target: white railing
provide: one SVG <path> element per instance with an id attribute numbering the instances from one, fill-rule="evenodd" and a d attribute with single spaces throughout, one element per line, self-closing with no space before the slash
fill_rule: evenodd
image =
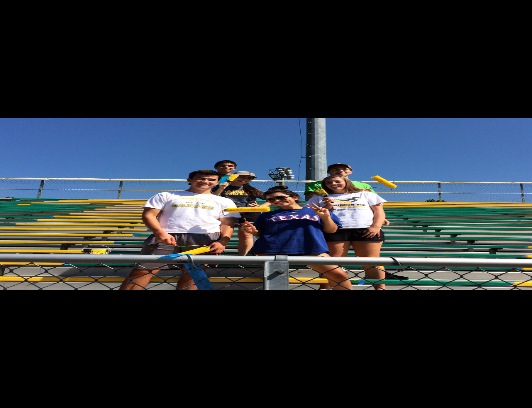
<path id="1" fill-rule="evenodd" d="M 188 182 L 184 179 L 113 179 L 91 178 L 0 178 L 0 199 L 11 198 L 47 198 L 72 199 L 105 198 L 109 199 L 124 198 L 146 199 L 159 192 L 184 190 L 188 188 Z M 397 189 L 391 189 L 373 181 L 362 181 L 371 185 L 378 194 L 389 201 L 426 201 L 430 199 L 436 200 L 455 201 L 520 202 L 524 203 L 532 201 L 526 197 L 532 194 L 532 182 L 483 182 L 459 181 L 455 182 L 443 181 L 391 181 L 397 185 Z M 252 184 L 263 190 L 282 183 L 288 185 L 291 190 L 298 192 L 302 197 L 306 184 L 314 180 L 289 180 L 282 182 L 275 182 L 271 180 L 253 180 Z"/>

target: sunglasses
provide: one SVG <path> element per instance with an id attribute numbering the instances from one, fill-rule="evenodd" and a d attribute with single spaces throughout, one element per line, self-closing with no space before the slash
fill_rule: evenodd
<path id="1" fill-rule="evenodd" d="M 277 196 L 270 198 L 269 198 L 265 200 L 269 202 L 273 202 L 275 201 L 284 199 L 289 197 L 290 196 L 286 196 L 282 195 L 284 196 Z"/>

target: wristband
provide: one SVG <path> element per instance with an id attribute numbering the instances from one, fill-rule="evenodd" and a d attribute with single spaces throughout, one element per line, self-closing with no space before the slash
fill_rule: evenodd
<path id="1" fill-rule="evenodd" d="M 222 239 L 217 240 L 217 242 L 221 243 L 224 247 L 225 246 L 230 242 L 230 239 L 225 238 L 225 240 L 224 238 L 222 242 Z"/>

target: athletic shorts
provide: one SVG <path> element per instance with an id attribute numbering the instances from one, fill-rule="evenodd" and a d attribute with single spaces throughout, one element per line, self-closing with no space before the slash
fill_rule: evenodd
<path id="1" fill-rule="evenodd" d="M 169 233 L 175 238 L 177 246 L 166 244 L 156 240 L 153 234 L 148 237 L 144 242 L 144 245 L 140 252 L 141 255 L 164 255 L 175 254 L 197 248 L 197 246 L 209 245 L 219 239 L 220 235 L 219 233 L 196 234 L 184 233 Z M 136 269 L 180 269 L 181 264 L 147 263 L 145 264 L 137 264 Z"/>
<path id="2" fill-rule="evenodd" d="M 324 233 L 325 240 L 326 242 L 337 241 L 362 241 L 385 242 L 385 237 L 384 233 L 381 229 L 379 234 L 371 238 L 362 237 L 363 233 L 368 229 L 366 228 L 340 228 L 334 233 Z"/>

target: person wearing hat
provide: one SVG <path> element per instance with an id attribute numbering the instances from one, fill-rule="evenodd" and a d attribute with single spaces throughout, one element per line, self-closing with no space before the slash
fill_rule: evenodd
<path id="1" fill-rule="evenodd" d="M 339 177 L 348 176 L 353 173 L 351 166 L 346 164 L 338 163 L 328 165 L 327 172 L 330 176 Z M 320 195 L 319 190 L 322 190 L 322 185 L 321 181 L 315 181 L 315 182 L 307 184 L 305 190 L 305 195 L 307 200 L 315 196 Z M 365 191 L 375 192 L 369 184 L 364 183 L 355 181 L 351 181 L 354 186 Z"/>
<path id="2" fill-rule="evenodd" d="M 258 206 L 257 199 L 263 199 L 263 191 L 249 185 L 249 184 L 256 176 L 254 173 L 246 171 L 236 171 L 231 174 L 239 176 L 230 182 L 226 181 L 219 184 L 212 189 L 213 194 L 228 198 L 234 202 L 236 207 L 254 207 Z M 249 251 L 253 245 L 253 236 L 249 234 L 244 234 L 239 226 L 247 221 L 252 225 L 260 214 L 259 212 L 240 212 L 241 218 L 237 219 L 234 227 L 238 227 L 238 255 L 245 256 Z M 269 201 L 260 206 L 270 206 Z"/>

